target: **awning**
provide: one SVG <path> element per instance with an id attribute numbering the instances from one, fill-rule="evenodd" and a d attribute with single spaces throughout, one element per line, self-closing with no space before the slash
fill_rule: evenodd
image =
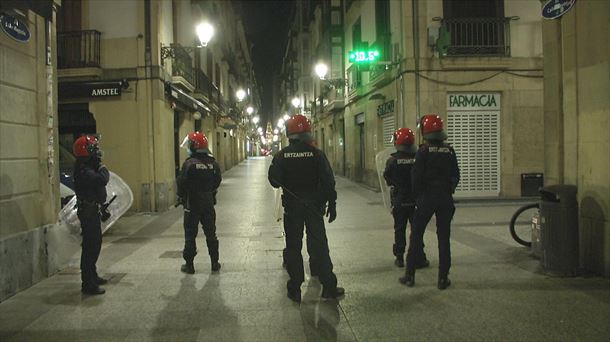
<path id="1" fill-rule="evenodd" d="M 167 83 L 165 88 L 168 95 L 188 108 L 201 113 L 202 114 L 209 114 L 210 110 L 207 106 L 200 101 L 191 96 L 180 89 L 168 83 Z"/>
<path id="2" fill-rule="evenodd" d="M 95 98 L 120 96 L 122 92 L 128 85 L 125 81 L 104 81 L 102 82 L 59 82 L 58 88 L 58 95 L 60 99 L 79 98 Z"/>

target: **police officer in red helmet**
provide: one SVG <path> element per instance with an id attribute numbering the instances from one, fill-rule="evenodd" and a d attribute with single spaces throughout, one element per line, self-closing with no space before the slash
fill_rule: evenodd
<path id="1" fill-rule="evenodd" d="M 439 262 L 437 287 L 442 290 L 446 289 L 451 283 L 448 277 L 451 264 L 450 239 L 451 221 L 455 211 L 452 195 L 460 180 L 460 175 L 455 151 L 450 145 L 444 142 L 448 138 L 443 128 L 443 122 L 439 115 L 429 114 L 422 117 L 420 121 L 421 131 L 425 141 L 420 147 L 416 155 L 412 179 L 416 200 L 416 207 L 410 239 L 405 276 L 400 278 L 400 282 L 410 287 L 415 285 L 416 256 L 420 255 L 423 250 L 423 237 L 426 227 L 432 216 L 436 215 L 437 234 L 439 254 Z"/>
<path id="2" fill-rule="evenodd" d="M 393 253 L 395 257 L 395 265 L 399 267 L 404 267 L 404 257 L 406 245 L 406 230 L 408 221 L 413 226 L 412 220 L 415 209 L 415 197 L 412 187 L 411 175 L 417 149 L 414 144 L 415 140 L 415 136 L 412 130 L 408 128 L 399 128 L 393 135 L 393 141 L 396 151 L 388 158 L 383 175 L 387 185 L 391 187 L 391 195 L 392 213 L 394 221 L 394 236 Z M 429 263 L 422 249 L 422 254 L 417 257 L 416 267 L 421 268 L 429 266 Z"/>
<path id="3" fill-rule="evenodd" d="M 82 235 L 82 249 L 80 266 L 82 283 L 81 292 L 85 294 L 94 295 L 104 294 L 105 290 L 98 285 L 104 285 L 108 281 L 98 276 L 96 264 L 100 254 L 102 241 L 100 207 L 105 201 L 107 196 L 106 187 L 109 180 L 109 171 L 101 162 L 102 152 L 99 148 L 99 142 L 97 137 L 93 135 L 85 135 L 77 138 L 73 145 L 73 152 L 76 157 L 74 168 L 74 191 L 77 198 L 77 215 L 81 223 Z"/>
<path id="4" fill-rule="evenodd" d="M 331 223 L 336 219 L 336 202 L 337 196 L 333 171 L 324 153 L 315 147 L 312 141 L 310 123 L 305 116 L 297 114 L 286 121 L 286 133 L 289 140 L 289 145 L 276 153 L 268 172 L 268 180 L 273 187 L 283 189 L 282 204 L 284 208 L 284 228 L 286 236 L 286 246 L 285 255 L 286 267 L 290 278 L 287 284 L 287 294 L 290 299 L 296 302 L 301 302 L 301 285 L 304 281 L 304 267 L 301 253 L 304 225 L 307 235 L 308 252 L 315 263 L 316 271 L 323 286 L 322 297 L 326 299 L 335 299 L 341 297 L 345 292 L 343 288 L 337 286 L 337 279 L 333 271 L 333 266 L 329 253 L 328 243 L 323 219 L 325 213 Z"/>
<path id="5" fill-rule="evenodd" d="M 222 179 L 220 168 L 216 160 L 211 155 L 206 136 L 200 132 L 192 132 L 187 135 L 181 145 L 187 149 L 189 156 L 185 161 L 177 178 L 177 190 L 178 202 L 184 206 L 184 221 L 185 243 L 183 251 L 183 257 L 186 263 L 181 266 L 181 271 L 188 274 L 195 274 L 194 259 L 197 253 L 196 240 L 198 232 L 198 225 L 201 221 L 203 231 L 205 235 L 208 251 L 211 261 L 211 270 L 215 272 L 220 270 L 221 266 L 219 262 L 219 242 L 216 235 L 216 214 L 214 206 L 216 202 L 216 193 Z"/>

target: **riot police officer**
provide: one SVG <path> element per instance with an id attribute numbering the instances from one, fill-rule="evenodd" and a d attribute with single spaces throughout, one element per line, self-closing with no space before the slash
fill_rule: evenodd
<path id="1" fill-rule="evenodd" d="M 399 128 L 393 135 L 393 141 L 396 151 L 388 158 L 383 175 L 388 186 L 391 186 L 391 195 L 392 213 L 394 221 L 394 236 L 393 253 L 395 257 L 395 265 L 399 267 L 404 267 L 404 256 L 406 245 L 406 234 L 407 222 L 411 222 L 411 226 L 413 226 L 412 217 L 415 210 L 415 197 L 412 190 L 412 183 L 411 178 L 412 168 L 415 161 L 415 154 L 417 150 L 414 144 L 415 136 L 412 130 L 408 128 Z M 422 254 L 418 258 L 416 265 L 417 268 L 422 268 L 430 265 L 422 249 Z"/>
<path id="2" fill-rule="evenodd" d="M 284 228 L 286 236 L 286 251 L 285 255 L 287 270 L 290 278 L 287 284 L 287 294 L 290 299 L 296 302 L 301 302 L 301 292 L 300 287 L 304 280 L 304 269 L 301 251 L 304 225 L 307 233 L 308 252 L 315 265 L 315 269 L 323 286 L 322 297 L 326 299 L 334 299 L 342 296 L 345 292 L 343 288 L 337 286 L 337 279 L 333 271 L 333 266 L 329 253 L 328 243 L 323 219 L 325 211 L 330 223 L 336 219 L 336 201 L 337 197 L 333 172 L 325 155 L 311 143 L 310 122 L 306 117 L 297 114 L 286 121 L 286 133 L 289 140 L 289 145 L 276 153 L 268 172 L 268 178 L 271 185 L 276 188 L 282 187 L 283 191 L 282 202 L 284 209 Z M 328 202 L 326 212 L 325 207 Z"/>
<path id="3" fill-rule="evenodd" d="M 208 145 L 208 141 L 205 135 L 199 132 L 191 132 L 184 140 L 182 146 L 187 148 L 189 156 L 185 161 L 177 178 L 177 190 L 178 202 L 184 206 L 184 223 L 185 243 L 183 251 L 183 257 L 186 263 L 181 266 L 181 271 L 188 274 L 195 274 L 193 260 L 197 253 L 196 242 L 198 231 L 198 224 L 201 223 L 206 239 L 208 251 L 211 261 L 211 270 L 215 272 L 220 270 L 221 266 L 219 262 L 219 242 L 216 235 L 216 213 L 214 207 L 216 203 L 216 193 L 221 181 L 221 172 L 218 163 L 211 155 Z"/>
<path id="4" fill-rule="evenodd" d="M 450 228 L 455 209 L 452 195 L 460 179 L 458 164 L 454 149 L 448 144 L 443 141 L 448 138 L 443 129 L 443 121 L 437 114 L 429 114 L 422 117 L 420 125 L 425 142 L 417 152 L 413 172 L 413 190 L 415 191 L 417 208 L 414 216 L 413 229 L 410 239 L 405 276 L 400 278 L 400 282 L 408 286 L 413 286 L 415 282 L 415 257 L 423 250 L 423 237 L 425 229 L 432 216 L 436 215 L 437 234 L 439 254 L 439 266 L 437 287 L 442 290 L 446 289 L 451 283 L 448 277 L 451 264 L 450 241 Z"/>
<path id="5" fill-rule="evenodd" d="M 82 283 L 81 292 L 85 294 L 97 295 L 106 293 L 104 289 L 98 286 L 108 282 L 97 274 L 96 264 L 101 251 L 102 237 L 100 215 L 100 205 L 106 201 L 106 185 L 109 180 L 109 171 L 101 162 L 102 155 L 97 137 L 89 134 L 78 138 L 73 145 L 73 152 L 76 157 L 74 168 L 74 189 L 77 200 L 77 215 L 81 223 L 82 235 L 82 249 L 80 266 Z"/>

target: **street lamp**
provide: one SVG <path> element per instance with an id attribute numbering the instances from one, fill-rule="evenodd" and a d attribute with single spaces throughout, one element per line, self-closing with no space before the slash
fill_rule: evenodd
<path id="1" fill-rule="evenodd" d="M 258 127 L 257 130 L 258 133 L 261 134 L 263 133 L 263 131 L 262 127 Z"/>
<path id="2" fill-rule="evenodd" d="M 328 67 L 325 63 L 321 62 L 319 62 L 315 67 L 314 69 L 316 74 L 320 79 L 324 80 L 328 72 Z"/>
<path id="3" fill-rule="evenodd" d="M 278 121 L 277 127 L 281 128 L 280 129 L 284 127 L 285 123 L 284 119 L 282 118 L 281 117 Z"/>
<path id="4" fill-rule="evenodd" d="M 236 97 L 238 101 L 239 102 L 243 101 L 246 96 L 246 91 L 240 88 L 236 92 Z"/>
<path id="5" fill-rule="evenodd" d="M 200 42 L 200 46 L 182 46 L 177 43 L 172 43 L 168 46 L 163 46 L 161 43 L 161 64 L 164 65 L 164 60 L 169 57 L 176 58 L 176 51 L 185 51 L 188 53 L 194 52 L 197 48 L 206 47 L 209 42 L 212 38 L 214 34 L 214 27 L 208 22 L 205 21 L 196 26 L 195 31 L 198 38 Z"/>
<path id="6" fill-rule="evenodd" d="M 287 114 L 286 113 L 283 117 L 284 121 L 288 121 L 286 120 L 290 119 L 290 116 Z"/>
<path id="7" fill-rule="evenodd" d="M 247 114 L 250 115 L 254 112 L 254 108 L 252 106 L 248 106 L 246 109 Z M 258 118 L 257 121 L 255 123 L 259 122 L 258 121 Z"/>
<path id="8" fill-rule="evenodd" d="M 259 121 L 261 119 L 257 116 L 256 116 L 252 118 L 252 122 L 256 125 Z M 261 130 L 263 129 L 259 127 Z"/>
<path id="9" fill-rule="evenodd" d="M 298 97 L 294 97 L 291 101 L 292 105 L 296 108 L 298 108 L 300 104 L 300 99 Z"/>
<path id="10" fill-rule="evenodd" d="M 208 22 L 205 21 L 196 26 L 196 31 L 197 35 L 199 40 L 200 40 L 201 46 L 206 47 L 209 42 L 213 36 L 214 34 L 214 27 Z"/>

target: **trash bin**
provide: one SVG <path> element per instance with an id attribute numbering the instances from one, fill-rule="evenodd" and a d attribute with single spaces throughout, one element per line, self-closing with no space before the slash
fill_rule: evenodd
<path id="1" fill-rule="evenodd" d="M 542 173 L 522 173 L 521 176 L 521 197 L 538 197 L 540 194 L 539 190 L 543 186 L 544 178 Z"/>
<path id="2" fill-rule="evenodd" d="M 579 256 L 578 209 L 576 197 L 577 187 L 573 185 L 553 185 L 544 187 L 540 191 L 541 195 L 540 208 L 540 224 L 542 259 L 541 260 L 544 270 L 551 275 L 564 276 L 573 276 L 577 275 L 579 267 Z"/>

